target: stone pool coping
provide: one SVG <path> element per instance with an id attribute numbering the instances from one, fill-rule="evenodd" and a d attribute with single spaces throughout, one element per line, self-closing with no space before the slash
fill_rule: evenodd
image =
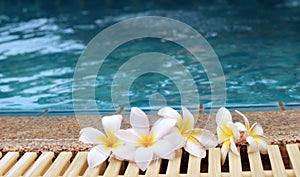
<path id="1" fill-rule="evenodd" d="M 92 146 L 77 141 L 79 136 L 80 129 L 81 129 L 75 116 L 30 116 L 24 117 L 0 116 L 0 151 L 4 152 L 13 151 L 25 152 L 32 151 L 40 152 L 41 151 L 52 151 L 56 152 L 67 151 L 84 151 L 89 150 Z M 300 110 L 287 110 L 283 111 L 261 112 L 244 112 L 247 117 L 249 118 L 250 124 L 257 122 L 261 124 L 264 130 L 266 137 L 270 140 L 271 144 L 281 145 L 295 143 L 300 143 Z M 194 115 L 198 118 L 197 123 L 197 127 L 204 128 L 215 131 L 214 115 L 204 114 L 200 113 Z M 83 127 L 90 126 L 101 129 L 101 117 L 97 117 L 85 116 L 80 125 Z M 126 114 L 123 118 L 122 128 L 129 127 L 129 118 Z M 243 121 L 241 117 L 235 113 L 233 113 L 233 120 L 242 122 Z M 153 115 L 149 116 L 150 122 L 153 123 L 158 117 Z"/>

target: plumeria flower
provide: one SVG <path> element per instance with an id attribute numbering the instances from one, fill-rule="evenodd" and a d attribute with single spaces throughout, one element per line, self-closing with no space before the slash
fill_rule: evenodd
<path id="1" fill-rule="evenodd" d="M 234 154 L 239 155 L 239 153 L 236 146 L 236 141 L 238 141 L 240 137 L 240 133 L 238 128 L 232 121 L 232 117 L 230 113 L 225 107 L 221 107 L 218 111 L 216 115 L 217 129 L 217 133 L 219 141 L 219 143 L 223 143 L 222 145 L 221 152 L 222 158 L 221 156 L 222 162 L 223 165 L 226 159 L 227 153 L 228 153 L 230 149 Z"/>
<path id="2" fill-rule="evenodd" d="M 168 159 L 173 159 L 175 156 L 176 145 L 174 145 L 174 142 L 170 142 L 162 138 L 172 132 L 173 128 L 176 124 L 176 120 L 172 119 L 160 119 L 154 123 L 150 131 L 149 121 L 147 116 L 140 108 L 132 107 L 130 115 L 130 123 L 132 127 L 131 129 L 123 130 L 118 130 L 115 135 L 121 140 L 127 144 L 132 146 L 136 148 L 134 155 L 133 160 L 141 170 L 145 171 L 150 163 L 156 156 L 161 158 Z M 175 136 L 174 141 L 179 138 Z"/>
<path id="3" fill-rule="evenodd" d="M 122 119 L 122 115 L 114 115 L 112 116 L 106 116 L 102 118 L 102 122 L 103 128 L 106 134 L 107 135 L 104 134 L 100 131 L 96 129 L 91 127 L 83 128 L 80 133 L 79 141 L 81 141 L 85 143 L 93 144 L 97 144 L 97 146 L 93 147 L 88 154 L 88 165 L 92 168 L 97 166 L 107 159 L 111 154 L 112 153 L 119 159 L 132 159 L 134 149 L 130 147 L 125 145 L 114 135 L 116 131 L 120 129 Z"/>
<path id="4" fill-rule="evenodd" d="M 250 124 L 246 116 L 240 112 L 236 110 L 235 112 L 236 112 L 243 117 L 245 124 L 245 125 L 239 122 L 235 123 L 241 132 L 243 132 L 243 135 L 241 135 L 241 140 L 245 140 L 249 143 L 248 152 L 253 152 L 258 150 L 263 154 L 267 154 L 267 146 L 269 143 L 269 142 L 266 137 L 263 136 L 263 130 L 261 125 L 257 123 L 254 123 L 250 128 Z"/>
<path id="5" fill-rule="evenodd" d="M 185 150 L 191 154 L 198 157 L 203 158 L 205 158 L 206 154 L 206 149 L 213 147 L 216 147 L 218 143 L 215 137 L 210 131 L 202 129 L 197 128 L 193 127 L 195 126 L 195 121 L 194 117 L 190 111 L 185 107 L 182 107 L 182 112 L 183 116 L 181 118 L 181 116 L 177 111 L 170 107 L 166 107 L 159 110 L 158 115 L 162 116 L 166 118 L 172 118 L 176 120 L 177 120 L 177 125 L 181 140 L 178 139 L 179 143 L 181 141 L 185 142 L 183 144 Z M 168 135 L 166 138 L 170 139 L 169 138 Z"/>

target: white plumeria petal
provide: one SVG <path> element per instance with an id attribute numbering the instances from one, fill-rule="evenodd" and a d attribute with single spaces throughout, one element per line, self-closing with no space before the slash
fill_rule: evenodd
<path id="1" fill-rule="evenodd" d="M 168 153 L 168 155 L 163 157 L 163 159 L 165 159 L 174 160 L 175 156 L 175 151 L 171 151 L 173 152 Z M 156 159 L 155 158 L 155 160 L 156 160 Z"/>
<path id="2" fill-rule="evenodd" d="M 192 129 L 194 128 L 195 120 L 193 115 L 192 114 L 186 107 L 182 106 L 183 120 L 183 131 L 186 130 Z"/>
<path id="3" fill-rule="evenodd" d="M 131 109 L 130 116 L 130 123 L 132 127 L 137 133 L 142 134 L 149 134 L 149 121 L 147 115 L 140 109 L 136 107 L 132 107 Z"/>
<path id="4" fill-rule="evenodd" d="M 119 139 L 125 143 L 129 145 L 136 146 L 138 145 L 137 141 L 140 140 L 140 135 L 139 137 L 137 133 L 136 135 L 136 132 L 132 129 L 128 129 L 126 130 L 119 130 L 115 132 L 115 136 Z"/>
<path id="5" fill-rule="evenodd" d="M 253 136 L 254 135 L 259 135 L 263 136 L 263 130 L 261 125 L 257 123 L 255 123 L 251 126 L 250 130 L 250 134 Z"/>
<path id="6" fill-rule="evenodd" d="M 230 122 L 228 122 L 227 125 L 228 128 L 230 128 L 234 135 L 233 139 L 234 138 L 235 139 L 239 139 L 240 137 L 240 133 L 238 128 L 234 123 Z"/>
<path id="7" fill-rule="evenodd" d="M 98 144 L 103 144 L 103 142 L 101 140 L 105 139 L 106 137 L 102 132 L 96 129 L 91 127 L 86 127 L 88 128 L 83 128 L 80 132 L 81 136 L 80 134 L 79 141 L 85 142 L 83 143 Z"/>
<path id="8" fill-rule="evenodd" d="M 245 124 L 245 127 L 248 131 L 250 128 L 250 124 L 247 117 L 242 113 L 236 110 L 235 111 L 235 112 L 242 116 L 244 120 Z"/>
<path id="9" fill-rule="evenodd" d="M 184 147 L 185 150 L 191 154 L 197 157 L 201 158 L 205 158 L 206 154 L 206 150 L 201 147 L 201 145 L 198 141 L 194 139 L 195 140 L 191 139 L 188 139 L 185 146 Z"/>
<path id="10" fill-rule="evenodd" d="M 151 130 L 150 134 L 153 135 L 154 135 L 154 139 L 155 141 L 161 138 L 171 132 L 172 128 L 175 126 L 176 122 L 176 120 L 175 119 L 167 118 L 162 118 L 158 120 L 154 123 L 154 124 Z"/>
<path id="11" fill-rule="evenodd" d="M 169 107 L 163 107 L 165 108 L 161 108 L 158 112 L 158 115 L 164 117 L 169 118 L 182 119 L 181 115 L 175 110 L 173 108 Z"/>
<path id="12" fill-rule="evenodd" d="M 257 135 L 255 136 L 253 136 L 253 138 L 257 143 L 258 144 L 260 153 L 265 154 L 267 154 L 267 147 L 269 144 L 269 142 L 267 138 L 263 136 Z"/>
<path id="13" fill-rule="evenodd" d="M 247 136 L 246 139 L 246 140 L 249 144 L 248 148 L 248 152 L 253 152 L 259 150 L 259 147 L 257 143 L 251 136 Z"/>
<path id="14" fill-rule="evenodd" d="M 174 154 L 175 148 L 171 143 L 165 140 L 161 140 L 157 141 L 153 146 L 151 146 L 152 151 L 153 149 L 154 154 L 161 158 L 168 159 L 173 159 L 175 158 Z"/>
<path id="15" fill-rule="evenodd" d="M 210 131 L 202 129 L 193 129 L 191 134 L 194 138 L 198 140 L 201 145 L 207 149 L 209 148 L 216 147 L 218 145 L 218 141 L 214 135 Z"/>
<path id="16" fill-rule="evenodd" d="M 184 146 L 185 142 L 185 140 L 186 138 L 182 136 L 182 135 L 177 128 L 173 128 L 170 133 L 163 137 L 164 140 L 166 140 L 172 144 L 175 148 L 176 149 L 178 149 Z"/>
<path id="17" fill-rule="evenodd" d="M 134 160 L 138 167 L 143 171 L 145 171 L 149 165 L 153 158 L 153 152 L 151 148 L 149 148 L 139 147 L 136 151 Z"/>
<path id="18" fill-rule="evenodd" d="M 219 143 L 223 143 L 225 141 L 229 138 L 230 134 L 226 134 L 228 133 L 222 129 L 225 127 L 217 127 L 217 134 Z"/>
<path id="19" fill-rule="evenodd" d="M 181 116 L 177 111 L 170 107 L 165 107 L 163 108 L 158 111 L 158 115 L 161 116 L 165 118 L 172 118 L 177 120 L 177 124 L 180 129 L 181 129 L 182 125 L 182 118 Z"/>
<path id="20" fill-rule="evenodd" d="M 239 131 L 247 131 L 247 130 L 244 124 L 243 124 L 239 122 L 237 122 L 233 123 L 237 126 Z"/>
<path id="21" fill-rule="evenodd" d="M 117 159 L 122 160 L 126 160 L 133 161 L 134 159 L 135 154 L 136 150 L 136 147 L 135 146 L 125 145 L 121 145 L 121 147 L 112 149 L 113 154 L 115 155 Z"/>
<path id="22" fill-rule="evenodd" d="M 228 153 L 230 148 L 230 141 L 227 141 L 223 143 L 221 149 L 221 158 L 222 166 L 224 164 Z"/>
<path id="23" fill-rule="evenodd" d="M 219 125 L 223 122 L 221 121 L 229 122 L 229 121 L 231 122 L 232 121 L 232 117 L 229 111 L 229 109 L 228 111 L 225 107 L 221 107 L 218 111 L 216 115 L 216 121 L 218 126 L 221 126 Z"/>
<path id="24" fill-rule="evenodd" d="M 89 167 L 93 168 L 99 165 L 106 160 L 109 156 L 111 152 L 110 149 L 104 147 L 104 145 L 98 145 L 94 147 L 89 151 L 87 158 L 88 163 Z"/>
<path id="25" fill-rule="evenodd" d="M 110 116 L 104 116 L 102 119 L 102 124 L 104 129 L 107 135 L 108 133 L 109 135 L 109 132 L 115 131 L 120 129 L 122 120 L 122 116 L 120 115 L 114 115 Z"/>
<path id="26" fill-rule="evenodd" d="M 237 155 L 239 155 L 239 153 L 235 144 L 234 139 L 233 137 L 230 137 L 230 148 L 233 153 Z"/>

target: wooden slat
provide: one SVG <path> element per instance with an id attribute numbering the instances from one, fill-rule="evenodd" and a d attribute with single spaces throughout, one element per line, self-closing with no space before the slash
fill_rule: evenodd
<path id="1" fill-rule="evenodd" d="M 63 175 L 63 177 L 71 177 L 78 176 L 80 173 L 81 172 L 87 168 L 87 158 L 88 152 L 78 152 L 74 159 L 67 170 L 66 171 Z"/>
<path id="2" fill-rule="evenodd" d="M 37 157 L 37 153 L 33 152 L 27 152 L 27 154 L 26 152 L 13 167 L 9 170 L 5 176 L 8 177 L 16 177 L 20 176 L 29 168 L 36 158 Z"/>
<path id="3" fill-rule="evenodd" d="M 54 158 L 54 153 L 52 152 L 43 152 L 41 155 L 29 170 L 25 173 L 24 177 L 35 177 L 40 176 L 45 169 L 49 167 L 52 162 L 53 156 Z"/>
<path id="4" fill-rule="evenodd" d="M 199 158 L 193 155 L 189 155 L 188 167 L 187 171 L 187 175 L 193 177 L 199 177 L 200 175 L 201 162 L 201 158 Z"/>
<path id="5" fill-rule="evenodd" d="M 72 156 L 72 153 L 70 152 L 61 152 L 55 160 L 54 162 L 46 172 L 44 175 L 44 177 L 56 177 L 60 175 L 67 167 L 70 164 L 70 160 Z"/>
<path id="6" fill-rule="evenodd" d="M 298 144 L 289 144 L 287 145 L 286 146 L 287 150 L 292 166 L 294 172 L 296 177 L 300 177 L 300 154 Z"/>
<path id="7" fill-rule="evenodd" d="M 294 170 L 288 169 L 286 170 L 285 170 L 288 177 L 295 177 L 295 175 L 293 171 Z M 265 170 L 264 172 L 264 176 L 267 177 L 273 177 L 273 172 L 270 170 Z M 243 177 L 252 177 L 251 171 L 243 171 L 242 174 Z M 226 172 L 223 172 L 222 175 L 222 177 L 230 177 L 230 173 Z M 206 172 L 205 174 L 201 174 L 201 177 L 209 177 Z M 188 177 L 187 175 L 186 177 Z"/>
<path id="8" fill-rule="evenodd" d="M 242 170 L 241 159 L 240 155 L 237 155 L 232 152 L 233 151 L 229 151 L 228 155 L 229 157 L 229 166 L 230 176 L 233 177 L 242 177 Z M 240 148 L 237 149 L 240 150 Z"/>
<path id="9" fill-rule="evenodd" d="M 209 157 L 208 163 L 209 161 L 208 168 L 208 176 L 213 177 L 220 177 L 221 175 L 221 155 L 220 148 L 210 148 L 209 151 L 209 155 L 208 159 Z"/>
<path id="10" fill-rule="evenodd" d="M 262 177 L 264 176 L 264 172 L 262 162 L 260 155 L 261 154 L 257 151 L 249 153 L 248 154 L 250 164 L 251 174 L 254 177 Z"/>
<path id="11" fill-rule="evenodd" d="M 0 161 L 0 176 L 4 175 L 10 177 L 41 177 L 46 170 L 45 177 L 56 177 L 61 176 L 78 177 L 82 175 L 82 177 L 98 177 L 102 176 L 111 177 L 140 177 L 144 176 L 150 177 L 154 176 L 161 177 L 171 177 L 175 176 L 182 177 L 209 177 L 213 176 L 217 177 L 248 177 L 252 176 L 263 177 L 300 177 L 300 153 L 298 144 L 292 144 L 290 145 L 286 145 L 287 152 L 291 162 L 292 169 L 285 169 L 280 152 L 279 146 L 275 145 L 268 145 L 268 152 L 272 170 L 263 170 L 263 165 L 259 152 L 248 153 L 251 171 L 242 171 L 241 157 L 229 152 L 228 156 L 229 164 L 229 172 L 221 172 L 221 155 L 220 148 L 213 148 L 209 149 L 208 158 L 208 173 L 200 173 L 201 159 L 189 154 L 188 166 L 186 174 L 180 174 L 180 170 L 182 153 L 182 149 L 176 151 L 176 156 L 174 160 L 168 161 L 168 165 L 166 170 L 166 174 L 159 174 L 161 166 L 161 159 L 151 162 L 145 174 L 146 175 L 139 175 L 139 169 L 134 162 L 129 162 L 127 168 L 125 169 L 124 175 L 119 175 L 119 173 L 124 171 L 122 168 L 124 162 L 113 158 L 111 158 L 108 166 L 106 166 L 105 162 L 94 168 L 87 168 L 87 152 L 78 152 L 70 165 L 70 160 L 72 156 L 72 152 L 63 152 L 59 154 L 52 165 L 51 164 L 54 154 L 53 152 L 43 152 L 35 162 L 38 153 L 25 153 L 18 162 L 19 152 L 9 152 L 4 155 Z"/>
<path id="12" fill-rule="evenodd" d="M 87 168 L 87 169 L 84 174 L 83 177 L 95 177 L 99 176 L 100 170 L 100 168 L 98 167 L 94 167 L 96 168 Z"/>
<path id="13" fill-rule="evenodd" d="M 263 174 L 265 177 L 274 177 L 273 172 L 272 170 L 265 170 Z M 295 177 L 295 176 L 292 170 L 285 170 L 285 174 L 286 173 L 288 177 Z M 252 177 L 252 175 L 247 175 L 249 176 L 244 176 L 247 177 Z"/>
<path id="14" fill-rule="evenodd" d="M 147 169 L 146 173 L 145 174 L 146 177 L 153 177 L 158 176 L 161 165 L 162 160 L 161 159 L 157 159 L 157 160 L 151 162 Z"/>
<path id="15" fill-rule="evenodd" d="M 280 151 L 278 146 L 276 145 L 272 145 L 268 146 L 268 152 L 269 156 L 274 177 L 287 177 L 286 172 L 285 174 L 285 169 L 283 161 L 281 157 Z"/>
<path id="16" fill-rule="evenodd" d="M 124 177 L 137 177 L 139 173 L 139 169 L 137 165 L 133 162 L 129 162 L 129 163 L 124 174 Z"/>
<path id="17" fill-rule="evenodd" d="M 19 153 L 17 152 L 9 152 L 1 159 L 0 164 L 0 176 L 4 175 L 12 166 L 16 163 L 19 156 Z"/>
<path id="18" fill-rule="evenodd" d="M 83 177 L 95 177 L 99 176 L 100 170 L 100 168 L 99 167 L 96 167 L 92 168 L 87 168 L 84 174 L 83 173 Z"/>
<path id="19" fill-rule="evenodd" d="M 105 177 L 114 177 L 118 176 L 118 175 L 120 171 L 120 169 L 122 165 L 122 161 L 118 160 L 114 158 L 111 158 L 108 166 L 105 171 L 103 175 Z"/>
<path id="20" fill-rule="evenodd" d="M 179 175 L 180 170 L 180 166 L 182 154 L 182 149 L 180 149 L 175 151 L 175 159 L 170 161 L 168 161 L 167 171 L 166 172 L 166 176 L 170 177 L 174 177 Z"/>
<path id="21" fill-rule="evenodd" d="M 95 177 L 99 176 L 99 175 L 102 169 L 103 170 L 105 167 L 106 163 L 105 161 L 98 166 L 94 168 L 92 168 L 88 167 L 85 172 L 83 176 L 84 177 Z"/>

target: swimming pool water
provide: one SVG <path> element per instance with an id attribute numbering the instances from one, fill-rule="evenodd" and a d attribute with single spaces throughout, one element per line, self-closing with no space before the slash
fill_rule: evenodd
<path id="1" fill-rule="evenodd" d="M 90 40 L 98 33 L 106 27 L 120 21 L 134 17 L 153 15 L 173 18 L 190 25 L 201 33 L 208 41 L 214 49 L 222 65 L 226 80 L 227 104 L 237 105 L 242 104 L 271 104 L 281 101 L 288 103 L 300 103 L 300 1 L 266 1 L 236 2 L 232 1 L 200 2 L 193 1 L 189 2 L 179 0 L 175 1 L 154 1 L 146 3 L 142 1 L 133 1 L 129 3 L 121 1 L 92 2 L 83 0 L 74 2 L 69 1 L 41 2 L 20 1 L 16 2 L 4 0 L 0 2 L 0 110 L 30 110 L 35 109 L 72 110 L 72 82 L 76 62 Z M 197 84 L 201 103 L 208 105 L 211 103 L 210 92 L 210 84 L 203 68 L 192 60 L 190 54 L 172 43 L 154 39 L 144 39 L 130 42 L 121 46 L 110 55 L 105 62 L 105 69 L 99 72 L 96 82 L 95 96 L 99 109 L 109 109 L 113 108 L 110 94 L 112 79 L 121 64 L 130 58 L 141 53 L 154 51 L 168 54 L 174 57 L 190 71 Z M 155 105 L 155 94 L 159 93 L 167 99 L 169 105 L 177 107 L 180 103 L 180 94 L 174 83 L 169 79 L 159 74 L 149 73 L 136 79 L 129 92 L 129 96 L 133 106 L 149 107 L 149 98 Z"/>

